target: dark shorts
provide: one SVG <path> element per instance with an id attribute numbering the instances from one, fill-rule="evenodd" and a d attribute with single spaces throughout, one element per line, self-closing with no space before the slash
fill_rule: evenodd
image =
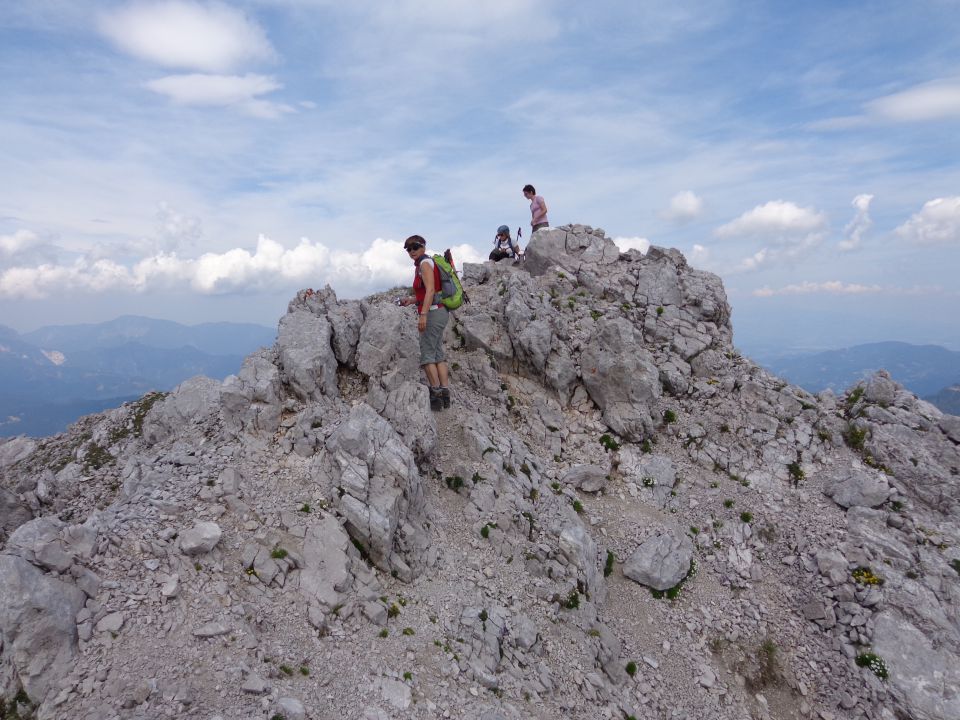
<path id="1" fill-rule="evenodd" d="M 419 333 L 420 359 L 420 365 L 434 364 L 446 361 L 443 349 L 443 334 L 449 318 L 449 312 L 445 307 L 431 309 L 428 313 L 426 327 L 423 333 Z"/>
<path id="2" fill-rule="evenodd" d="M 489 260 L 496 262 L 507 258 L 514 257 L 514 253 L 510 251 L 498 249 L 494 249 L 489 256 Z"/>
<path id="3" fill-rule="evenodd" d="M 532 226 L 532 232 L 549 227 L 549 223 L 543 222 L 545 223 L 539 223 L 535 225 Z"/>

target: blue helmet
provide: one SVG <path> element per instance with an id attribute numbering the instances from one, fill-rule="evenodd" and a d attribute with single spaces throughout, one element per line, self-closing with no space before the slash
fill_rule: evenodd
<path id="1" fill-rule="evenodd" d="M 510 232 L 510 231 L 509 227 L 505 225 L 502 225 L 498 227 L 497 232 L 498 235 L 503 234 L 505 234 L 509 236 Z"/>

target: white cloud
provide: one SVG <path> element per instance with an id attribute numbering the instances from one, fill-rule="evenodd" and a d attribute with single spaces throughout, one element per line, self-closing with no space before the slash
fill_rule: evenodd
<path id="1" fill-rule="evenodd" d="M 16 231 L 13 235 L 0 235 L 0 256 L 11 257 L 19 253 L 36 244 L 38 240 L 37 236 L 33 233 L 29 231 L 21 229 Z"/>
<path id="2" fill-rule="evenodd" d="M 856 210 L 854 217 L 844 229 L 846 238 L 837 245 L 842 250 L 854 250 L 860 246 L 864 234 L 869 230 L 873 223 L 869 213 L 869 207 L 874 197 L 872 194 L 860 194 L 855 197 L 851 204 Z"/>
<path id="3" fill-rule="evenodd" d="M 645 255 L 651 244 L 648 239 L 640 237 L 617 237 L 612 240 L 622 252 L 626 252 L 632 249 L 636 249 Z"/>
<path id="4" fill-rule="evenodd" d="M 263 30 L 242 12 L 221 2 L 190 2 L 186 0 L 164 0 L 159 2 L 135 2 L 101 15 L 99 25 L 101 32 L 120 50 L 132 56 L 161 66 L 217 73 L 227 72 L 248 61 L 268 60 L 274 58 L 274 51 Z"/>
<path id="5" fill-rule="evenodd" d="M 811 208 L 802 208 L 789 201 L 777 200 L 759 205 L 732 221 L 716 229 L 714 234 L 723 238 L 761 235 L 779 237 L 814 233 L 825 229 L 827 222 L 826 215 Z"/>
<path id="6" fill-rule="evenodd" d="M 26 263 L 38 263 L 55 258 L 59 249 L 49 242 L 44 240 L 35 233 L 25 229 L 18 229 L 11 235 L 0 235 L 0 269 L 4 264 L 9 266 Z"/>
<path id="7" fill-rule="evenodd" d="M 900 226 L 895 231 L 899 236 L 909 241 L 920 244 L 960 243 L 960 195 L 931 200 L 925 203 L 921 210 Z"/>
<path id="8" fill-rule="evenodd" d="M 693 265 L 699 267 L 703 267 L 709 263 L 711 258 L 711 254 L 709 248 L 699 244 L 694 244 L 691 252 L 688 257 L 688 261 Z"/>
<path id="9" fill-rule="evenodd" d="M 739 269 L 748 271 L 757 269 L 767 263 L 771 259 L 772 255 L 771 251 L 767 248 L 763 248 L 750 256 L 745 258 L 740 262 Z"/>
<path id="10" fill-rule="evenodd" d="M 822 241 L 826 232 L 827 216 L 811 207 L 800 207 L 790 201 L 776 200 L 758 206 L 716 229 L 713 235 L 726 239 L 759 238 L 768 244 L 741 260 L 732 271 L 753 271 L 763 266 L 775 264 L 786 258 L 796 258 Z"/>
<path id="11" fill-rule="evenodd" d="M 669 206 L 662 214 L 666 219 L 681 223 L 690 221 L 698 217 L 702 214 L 704 205 L 703 200 L 692 191 L 681 191 L 672 197 Z"/>
<path id="12" fill-rule="evenodd" d="M 251 74 L 241 76 L 197 74 L 169 76 L 149 81 L 145 84 L 148 89 L 167 96 L 178 104 L 217 107 L 233 107 L 247 114 L 271 119 L 292 111 L 292 107 L 260 99 L 258 96 L 269 93 L 282 87 L 273 77 Z"/>
<path id="13" fill-rule="evenodd" d="M 142 259 L 129 266 L 107 259 L 91 260 L 83 257 L 70 264 L 44 264 L 31 267 L 12 267 L 0 272 L 0 297 L 37 299 L 65 291 L 95 293 L 110 291 L 143 291 L 180 288 L 201 295 L 277 290 L 298 286 L 331 284 L 336 290 L 352 292 L 380 289 L 412 280 L 413 268 L 400 242 L 377 239 L 363 251 L 332 250 L 322 243 L 303 239 L 295 247 L 289 248 L 261 234 L 253 252 L 243 248 L 235 248 L 222 253 L 206 253 L 196 258 L 181 258 L 175 253 L 162 252 Z M 470 245 L 459 245 L 451 248 L 458 266 L 465 262 L 478 262 L 483 260 Z"/>
<path id="14" fill-rule="evenodd" d="M 913 122 L 954 118 L 960 118 L 960 82 L 938 81 L 922 85 L 900 92 L 876 99 L 866 104 L 865 108 L 868 114 L 878 118 L 894 122 Z"/>
<path id="15" fill-rule="evenodd" d="M 958 295 L 956 291 L 945 291 L 943 287 L 935 285 L 931 286 L 915 286 L 909 287 L 883 286 L 876 284 L 845 283 L 836 280 L 832 281 L 816 282 L 807 281 L 797 284 L 792 284 L 776 289 L 765 287 L 754 290 L 751 294 L 756 297 L 790 296 L 822 294 L 827 295 L 872 295 L 879 294 L 893 296 L 901 296 L 944 295 L 953 296 Z"/>
<path id="16" fill-rule="evenodd" d="M 766 297 L 792 295 L 826 294 L 837 295 L 851 295 L 874 294 L 883 292 L 883 288 L 878 285 L 866 285 L 851 283 L 846 284 L 839 281 L 814 282 L 806 281 L 799 284 L 793 284 L 777 289 L 766 287 L 752 291 L 752 295 L 756 297 Z"/>

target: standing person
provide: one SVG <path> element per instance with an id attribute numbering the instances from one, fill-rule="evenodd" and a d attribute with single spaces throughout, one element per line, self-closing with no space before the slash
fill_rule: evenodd
<path id="1" fill-rule="evenodd" d="M 527 184 L 523 189 L 523 194 L 526 199 L 530 200 L 531 220 L 532 233 L 540 229 L 548 227 L 549 223 L 547 217 L 547 206 L 543 197 L 536 194 L 534 186 Z"/>
<path id="2" fill-rule="evenodd" d="M 439 269 L 426 251 L 426 241 L 422 236 L 412 235 L 404 241 L 404 248 L 415 264 L 415 274 L 413 284 L 414 297 L 406 297 L 399 302 L 404 306 L 415 303 L 418 311 L 418 321 L 420 361 L 429 385 L 431 411 L 437 411 L 450 407 L 450 392 L 448 384 L 448 369 L 443 350 L 443 334 L 449 318 L 449 312 L 441 302 L 441 285 Z"/>
<path id="3" fill-rule="evenodd" d="M 489 256 L 489 260 L 496 262 L 509 257 L 514 257 L 514 264 L 518 263 L 522 256 L 518 243 L 510 236 L 510 231 L 509 227 L 505 225 L 501 225 L 497 230 L 494 242 L 494 247 Z"/>

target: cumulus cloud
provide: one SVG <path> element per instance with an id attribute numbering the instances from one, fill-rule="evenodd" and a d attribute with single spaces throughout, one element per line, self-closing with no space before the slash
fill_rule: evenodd
<path id="1" fill-rule="evenodd" d="M 132 56 L 161 66 L 215 73 L 228 72 L 245 62 L 273 59 L 274 51 L 261 27 L 242 12 L 221 2 L 192 2 L 185 0 L 165 0 L 158 2 L 137 2 L 103 13 L 99 20 L 100 31 L 120 50 Z"/>
<path id="2" fill-rule="evenodd" d="M 678 193 L 671 198 L 669 206 L 662 214 L 663 217 L 674 222 L 688 222 L 698 217 L 702 214 L 704 205 L 703 200 L 692 191 L 689 190 Z"/>
<path id="3" fill-rule="evenodd" d="M 249 74 L 242 76 L 198 74 L 169 76 L 149 81 L 145 84 L 147 88 L 157 93 L 165 95 L 178 104 L 214 107 L 232 107 L 249 115 L 271 119 L 292 111 L 292 107 L 262 99 L 258 97 L 283 87 L 272 77 L 254 74 Z"/>
<path id="4" fill-rule="evenodd" d="M 809 207 L 804 208 L 788 201 L 776 200 L 759 205 L 732 221 L 717 228 L 714 233 L 721 238 L 764 235 L 774 239 L 824 231 L 827 224 L 826 214 Z"/>
<path id="5" fill-rule="evenodd" d="M 635 249 L 645 255 L 651 244 L 648 239 L 640 237 L 617 237 L 612 240 L 622 252 L 626 252 L 632 249 Z"/>
<path id="6" fill-rule="evenodd" d="M 827 216 L 811 207 L 801 207 L 790 201 L 776 200 L 755 207 L 732 221 L 721 226 L 714 231 L 715 236 L 726 239 L 760 238 L 768 244 L 741 260 L 735 267 L 734 271 L 752 271 L 766 265 L 774 264 L 786 258 L 795 258 L 821 242 L 826 234 Z"/>
<path id="7" fill-rule="evenodd" d="M 874 197 L 872 194 L 860 194 L 855 197 L 851 203 L 856 211 L 854 217 L 844 229 L 845 239 L 840 242 L 838 246 L 841 250 L 849 251 L 858 248 L 861 244 L 863 236 L 873 224 L 869 214 L 869 207 Z"/>
<path id="8" fill-rule="evenodd" d="M 960 81 L 938 81 L 921 85 L 871 101 L 865 107 L 868 114 L 878 118 L 894 122 L 913 122 L 956 118 L 960 118 Z"/>
<path id="9" fill-rule="evenodd" d="M 68 264 L 47 263 L 34 266 L 19 266 L 0 271 L 0 297 L 38 299 L 56 292 L 69 291 L 94 293 L 112 291 L 142 292 L 151 290 L 180 288 L 204 295 L 278 290 L 298 286 L 329 284 L 340 291 L 359 292 L 385 288 L 412 279 L 413 270 L 400 242 L 377 239 L 367 248 L 359 251 L 332 250 L 322 243 L 303 239 L 294 248 L 289 248 L 261 234 L 254 250 L 235 248 L 222 253 L 206 253 L 196 258 L 182 258 L 175 253 L 161 252 L 129 265 L 106 259 L 80 258 Z M 458 264 L 483 260 L 470 245 L 462 245 L 451 248 Z"/>
<path id="10" fill-rule="evenodd" d="M 938 198 L 925 203 L 921 210 L 896 229 L 896 234 L 909 241 L 920 244 L 960 243 L 960 195 L 942 198 Z"/>

